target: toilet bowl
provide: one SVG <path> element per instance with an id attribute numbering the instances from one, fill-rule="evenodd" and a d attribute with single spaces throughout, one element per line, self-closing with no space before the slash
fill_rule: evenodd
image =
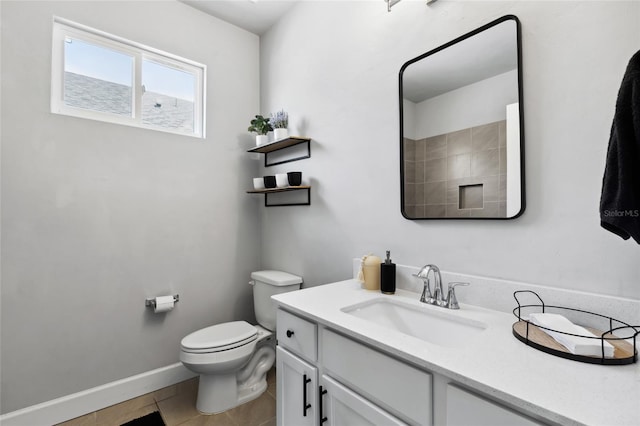
<path id="1" fill-rule="evenodd" d="M 275 342 L 274 331 L 276 326 L 274 305 L 270 299 L 271 295 L 299 289 L 302 282 L 300 277 L 280 271 L 259 271 L 251 274 L 252 280 L 256 318 L 261 325 L 252 325 L 244 321 L 235 321 L 214 325 L 194 332 L 181 339 L 180 360 L 190 370 L 200 375 L 196 408 L 203 414 L 216 414 L 227 410 L 256 398 L 267 389 L 266 374 L 275 362 Z"/>
<path id="2" fill-rule="evenodd" d="M 206 414 L 216 414 L 258 397 L 267 387 L 266 374 L 275 361 L 275 350 L 269 344 L 274 333 L 259 326 L 253 326 L 243 320 L 211 326 L 193 333 L 185 337 L 181 343 L 180 359 L 188 369 L 201 375 L 196 406 L 199 411 Z"/>

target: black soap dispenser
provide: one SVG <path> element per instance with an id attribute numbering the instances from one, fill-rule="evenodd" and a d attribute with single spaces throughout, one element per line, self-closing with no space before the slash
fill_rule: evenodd
<path id="1" fill-rule="evenodd" d="M 383 294 L 394 294 L 396 287 L 396 265 L 391 262 L 390 251 L 386 251 L 386 258 L 384 262 L 380 266 L 380 289 Z"/>

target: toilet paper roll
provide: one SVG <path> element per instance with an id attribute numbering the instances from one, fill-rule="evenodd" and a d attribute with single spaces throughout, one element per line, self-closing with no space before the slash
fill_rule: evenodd
<path id="1" fill-rule="evenodd" d="M 154 313 L 160 313 L 169 311 L 174 308 L 174 297 L 170 295 L 168 296 L 161 296 L 155 298 L 155 302 Z"/>

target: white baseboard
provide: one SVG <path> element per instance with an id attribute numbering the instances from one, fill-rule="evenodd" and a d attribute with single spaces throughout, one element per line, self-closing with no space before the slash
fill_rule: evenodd
<path id="1" fill-rule="evenodd" d="M 5 426 L 23 426 L 50 425 L 66 421 L 136 397 L 189 379 L 197 375 L 187 370 L 180 362 L 171 365 L 126 378 L 93 388 L 8 413 L 0 416 L 0 425 Z"/>

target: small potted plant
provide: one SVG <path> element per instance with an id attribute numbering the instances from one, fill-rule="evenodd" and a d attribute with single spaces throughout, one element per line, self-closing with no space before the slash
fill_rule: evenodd
<path id="1" fill-rule="evenodd" d="M 271 122 L 274 128 L 274 139 L 277 140 L 286 139 L 288 136 L 288 113 L 282 110 L 275 113 L 271 113 Z"/>
<path id="2" fill-rule="evenodd" d="M 248 128 L 248 131 L 257 133 L 256 140 L 256 145 L 259 146 L 268 142 L 268 138 L 267 133 L 273 129 L 269 118 L 266 118 L 261 115 L 256 115 L 254 120 L 252 119 Z"/>

